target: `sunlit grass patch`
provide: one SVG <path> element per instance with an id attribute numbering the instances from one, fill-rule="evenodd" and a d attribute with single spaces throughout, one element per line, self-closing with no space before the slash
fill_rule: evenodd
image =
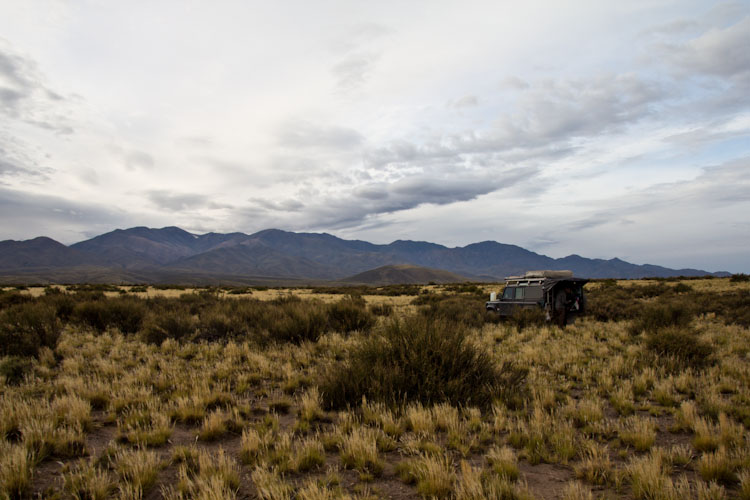
<path id="1" fill-rule="evenodd" d="M 396 468 L 397 475 L 407 484 L 416 484 L 417 491 L 423 496 L 429 498 L 446 498 L 452 495 L 454 482 L 456 477 L 453 465 L 449 458 L 443 455 L 437 456 L 426 454 L 416 458 L 407 460 L 399 463 Z"/>
<path id="2" fill-rule="evenodd" d="M 33 455 L 22 446 L 8 443 L 4 441 L 0 441 L 0 497 L 13 498 L 23 498 L 27 496 L 30 488 L 35 462 Z"/>
<path id="3" fill-rule="evenodd" d="M 352 430 L 351 434 L 342 437 L 340 445 L 340 456 L 342 464 L 345 468 L 356 469 L 363 473 L 368 473 L 378 476 L 383 472 L 384 465 L 378 454 L 377 445 L 377 433 L 372 429 L 360 427 Z"/>
<path id="4" fill-rule="evenodd" d="M 636 451 L 646 451 L 652 447 L 656 437 L 656 428 L 653 419 L 634 416 L 625 420 L 621 425 L 618 433 L 621 441 L 626 444 L 634 447 Z"/>

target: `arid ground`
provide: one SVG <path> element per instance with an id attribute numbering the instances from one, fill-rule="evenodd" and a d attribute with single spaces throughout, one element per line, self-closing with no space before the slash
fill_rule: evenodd
<path id="1" fill-rule="evenodd" d="M 105 286 L 4 289 L 0 302 L 0 498 L 299 499 L 357 498 L 560 499 L 696 499 L 750 498 L 750 282 L 739 276 L 729 279 L 604 281 L 588 283 L 589 314 L 563 329 L 544 323 L 538 314 L 521 314 L 504 323 L 484 312 L 484 300 L 495 285 L 394 286 L 377 289 L 179 289 Z"/>

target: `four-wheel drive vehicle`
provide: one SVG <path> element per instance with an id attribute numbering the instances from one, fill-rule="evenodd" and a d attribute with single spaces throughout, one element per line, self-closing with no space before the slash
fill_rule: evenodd
<path id="1" fill-rule="evenodd" d="M 508 317 L 519 308 L 540 308 L 544 310 L 549 321 L 554 315 L 555 303 L 564 304 L 569 322 L 585 312 L 585 298 L 583 287 L 589 280 L 574 277 L 572 271 L 529 271 L 523 276 L 513 276 L 505 278 L 506 285 L 501 297 L 497 298 L 493 291 L 486 305 L 486 309 L 497 313 L 503 317 Z"/>

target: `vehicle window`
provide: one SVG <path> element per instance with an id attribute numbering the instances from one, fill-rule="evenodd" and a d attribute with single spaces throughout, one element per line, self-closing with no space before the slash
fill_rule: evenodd
<path id="1" fill-rule="evenodd" d="M 535 286 L 533 287 L 528 287 L 526 290 L 525 294 L 527 299 L 541 299 L 543 295 L 543 291 L 541 287 Z"/>
<path id="2" fill-rule="evenodd" d="M 515 297 L 513 297 L 517 300 L 519 300 L 524 298 L 524 294 L 525 288 L 519 287 L 515 289 Z"/>
<path id="3" fill-rule="evenodd" d="M 516 288 L 514 287 L 506 287 L 504 290 L 503 295 L 503 299 L 506 300 L 513 300 Z"/>

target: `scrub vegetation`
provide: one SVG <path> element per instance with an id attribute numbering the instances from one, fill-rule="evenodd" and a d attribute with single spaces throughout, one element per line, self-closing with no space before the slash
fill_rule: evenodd
<path id="1" fill-rule="evenodd" d="M 503 322 L 484 312 L 485 296 L 499 287 L 487 285 L 445 285 L 324 289 L 123 287 L 116 285 L 6 289 L 0 293 L 0 498 L 102 499 L 107 498 L 221 499 L 225 498 L 298 499 L 366 498 L 547 499 L 750 499 L 750 282 L 742 279 L 600 281 L 587 284 L 589 315 L 561 330 L 532 311 Z"/>

